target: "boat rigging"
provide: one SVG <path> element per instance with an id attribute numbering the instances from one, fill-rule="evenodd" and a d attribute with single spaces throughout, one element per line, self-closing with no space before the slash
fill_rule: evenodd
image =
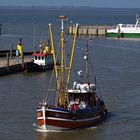
<path id="1" fill-rule="evenodd" d="M 84 58 L 85 62 L 85 67 L 86 71 L 85 76 L 82 81 L 81 83 L 75 82 L 73 82 L 73 86 L 71 89 L 69 86 L 72 68 L 75 48 L 78 29 L 78 24 L 76 24 L 76 28 L 73 42 L 72 47 L 70 61 L 68 69 L 68 72 L 66 72 L 65 59 L 65 50 L 64 35 L 65 37 L 64 28 L 64 21 L 66 17 L 64 16 L 60 16 L 61 24 L 61 57 L 60 74 L 59 74 L 56 57 L 53 38 L 51 26 L 51 24 L 49 24 L 50 35 L 52 50 L 53 55 L 55 72 L 56 82 L 56 89 L 54 90 L 56 95 L 57 100 L 56 98 L 57 103 L 54 105 L 50 106 L 46 100 L 44 100 L 40 103 L 39 104 L 37 108 L 37 118 L 39 125 L 37 125 L 37 131 L 45 132 L 48 130 L 60 131 L 74 129 L 89 127 L 94 125 L 98 123 L 106 117 L 107 111 L 104 102 L 97 94 L 96 87 L 95 83 L 91 82 L 89 77 L 88 62 L 88 58 L 89 52 L 88 45 L 86 51 Z"/>

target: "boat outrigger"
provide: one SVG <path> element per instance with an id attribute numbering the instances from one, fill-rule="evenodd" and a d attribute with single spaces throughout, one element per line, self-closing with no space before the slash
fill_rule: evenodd
<path id="1" fill-rule="evenodd" d="M 139 38 L 140 36 L 140 19 L 138 16 L 136 19 L 136 24 L 119 24 L 115 27 L 117 28 L 112 29 L 108 29 L 107 32 L 107 37 L 122 37 L 135 38 Z"/>
<path id="2" fill-rule="evenodd" d="M 89 51 L 90 50 L 86 49 L 86 53 L 84 57 L 85 65 L 86 65 L 85 69 L 85 75 L 82 79 L 81 82 L 75 82 L 74 81 L 73 86 L 70 90 L 69 87 L 70 79 L 71 75 L 71 71 L 73 62 L 74 52 L 76 44 L 76 40 L 78 28 L 78 24 L 76 25 L 76 29 L 75 33 L 74 38 L 71 55 L 70 62 L 67 73 L 67 80 L 66 78 L 65 59 L 64 32 L 64 25 L 63 25 L 65 18 L 65 16 L 60 16 L 62 26 L 61 27 L 61 50 L 62 56 L 60 69 L 60 74 L 58 74 L 58 67 L 56 64 L 56 57 L 54 51 L 54 45 L 52 36 L 52 32 L 51 25 L 49 25 L 50 34 L 51 38 L 53 54 L 55 70 L 56 82 L 56 87 L 58 87 L 54 90 L 50 90 L 51 92 L 55 91 L 56 95 L 56 101 L 54 105 L 49 105 L 47 100 L 42 100 L 44 101 L 40 102 L 37 108 L 37 116 L 38 124 L 36 130 L 42 132 L 47 132 L 48 130 L 57 131 L 70 130 L 88 127 L 93 126 L 98 123 L 102 121 L 105 117 L 107 113 L 107 110 L 104 103 L 103 99 L 101 98 L 97 95 L 96 82 L 94 83 L 90 81 L 90 79 L 88 67 L 88 57 Z M 79 75 L 81 75 L 83 71 L 78 71 Z"/>

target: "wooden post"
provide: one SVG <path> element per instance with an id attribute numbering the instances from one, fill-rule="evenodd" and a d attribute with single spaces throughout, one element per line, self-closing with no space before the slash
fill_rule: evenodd
<path id="1" fill-rule="evenodd" d="M 107 36 L 107 27 L 105 25 L 105 36 Z"/>
<path id="2" fill-rule="evenodd" d="M 0 36 L 1 36 L 2 24 L 0 24 Z"/>
<path id="3" fill-rule="evenodd" d="M 24 55 L 22 55 L 22 67 L 24 70 Z"/>
<path id="4" fill-rule="evenodd" d="M 72 35 L 73 33 L 73 26 L 71 26 L 73 25 L 69 26 L 69 34 Z"/>
<path id="5" fill-rule="evenodd" d="M 87 31 L 86 35 L 88 36 L 89 35 L 88 31 L 89 31 L 87 26 Z"/>
<path id="6" fill-rule="evenodd" d="M 99 30 L 97 26 L 96 31 L 96 36 L 100 35 L 98 34 L 98 30 Z"/>
<path id="7" fill-rule="evenodd" d="M 13 53 L 13 44 L 11 44 L 10 47 L 10 59 L 12 59 Z"/>
<path id="8" fill-rule="evenodd" d="M 7 53 L 7 71 L 9 71 L 9 53 Z"/>

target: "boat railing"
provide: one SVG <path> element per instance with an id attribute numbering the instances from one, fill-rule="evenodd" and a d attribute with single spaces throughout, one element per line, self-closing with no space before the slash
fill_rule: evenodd
<path id="1" fill-rule="evenodd" d="M 140 27 L 139 23 L 136 27 Z"/>
<path id="2" fill-rule="evenodd" d="M 135 24 L 122 24 L 122 27 L 135 27 Z"/>
<path id="3" fill-rule="evenodd" d="M 96 87 L 95 88 L 95 84 L 91 83 L 93 84 L 86 84 L 88 83 L 82 84 L 74 82 L 73 85 L 73 90 L 77 90 L 89 92 L 90 91 L 95 91 Z"/>

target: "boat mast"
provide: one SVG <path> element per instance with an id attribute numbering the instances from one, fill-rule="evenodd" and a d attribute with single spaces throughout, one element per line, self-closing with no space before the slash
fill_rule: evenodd
<path id="1" fill-rule="evenodd" d="M 64 21 L 66 18 L 66 16 L 60 16 L 61 24 L 61 57 L 62 55 L 61 60 L 61 82 L 60 91 L 59 104 L 63 106 L 64 104 L 65 106 L 65 87 L 64 86 L 65 82 L 64 84 L 65 78 L 65 53 L 64 38 Z"/>
<path id="2" fill-rule="evenodd" d="M 76 45 L 76 41 L 77 35 L 79 24 L 76 24 L 76 29 L 74 34 L 74 38 L 72 47 L 72 51 L 71 54 L 69 67 L 67 79 L 67 83 L 66 87 L 67 85 L 66 90 L 68 90 L 69 86 L 69 84 L 71 72 L 73 60 L 75 47 Z"/>
<path id="3" fill-rule="evenodd" d="M 54 46 L 54 42 L 52 32 L 52 26 L 53 25 L 49 24 L 49 29 L 51 42 L 52 50 L 54 63 L 55 74 L 56 78 L 57 86 L 57 90 L 59 90 L 60 83 L 58 77 L 58 72 L 56 58 Z"/>
<path id="4" fill-rule="evenodd" d="M 85 67 L 86 78 L 86 82 L 89 83 L 89 75 L 88 62 L 89 51 L 88 46 L 88 40 L 86 40 L 87 45 L 86 52 L 86 53 L 84 57 L 86 68 Z"/>
<path id="5" fill-rule="evenodd" d="M 69 69 L 67 77 L 66 90 L 65 89 L 65 52 L 64 37 L 64 21 L 66 18 L 66 16 L 60 16 L 61 24 L 61 78 L 59 81 L 58 75 L 58 71 L 56 63 L 56 59 L 54 47 L 54 42 L 52 33 L 51 24 L 49 24 L 50 37 L 51 41 L 52 49 L 53 53 L 54 65 L 56 78 L 57 84 L 57 91 L 59 91 L 59 99 L 58 101 L 60 106 L 62 106 L 66 105 L 67 98 L 68 84 L 69 86 L 70 77 L 72 66 L 73 59 L 74 55 L 74 52 L 76 44 L 76 37 L 77 39 L 78 26 L 80 25 L 76 24 L 76 28 L 73 42 L 71 56 L 70 60 Z"/>

